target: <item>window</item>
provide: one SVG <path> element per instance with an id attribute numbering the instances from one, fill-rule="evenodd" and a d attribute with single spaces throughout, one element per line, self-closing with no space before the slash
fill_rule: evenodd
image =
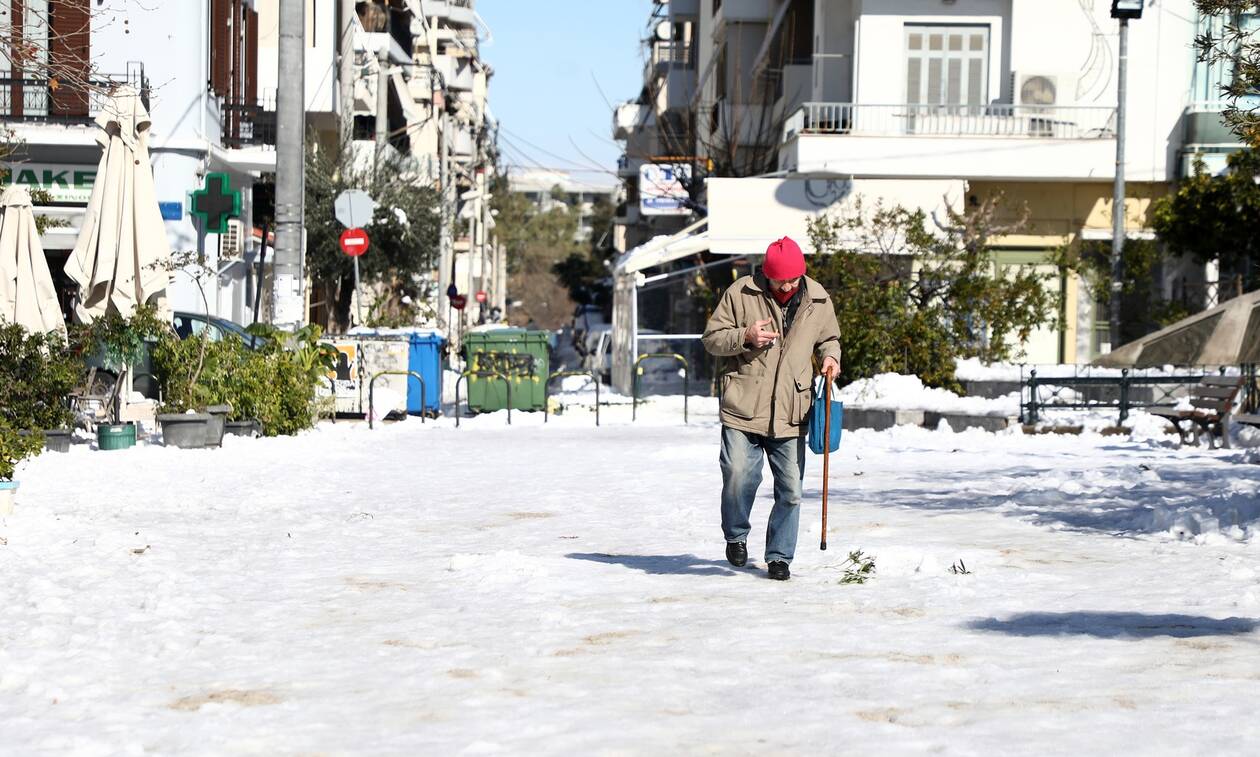
<path id="1" fill-rule="evenodd" d="M 988 26 L 956 26 L 906 25 L 907 83 L 907 103 L 926 105 L 981 105 L 987 101 L 990 30 Z"/>

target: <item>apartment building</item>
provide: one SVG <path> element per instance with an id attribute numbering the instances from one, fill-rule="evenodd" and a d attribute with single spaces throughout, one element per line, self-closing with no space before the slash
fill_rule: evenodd
<path id="1" fill-rule="evenodd" d="M 307 50 L 305 65 L 307 123 L 321 149 L 336 150 L 341 136 L 343 118 L 349 118 L 349 147 L 358 165 L 371 165 L 376 158 L 378 135 L 383 137 L 386 158 L 403 166 L 417 186 L 434 186 L 443 192 L 443 235 L 438 267 L 427 278 L 428 297 L 437 304 L 435 326 L 448 331 L 456 341 L 461 330 L 484 320 L 496 308 L 503 313 L 506 295 L 506 260 L 493 238 L 488 194 L 495 126 L 487 96 L 493 69 L 480 58 L 479 43 L 489 31 L 475 10 L 475 0 L 376 0 L 353 2 L 342 0 L 307 0 Z M 264 71 L 263 92 L 274 92 L 284 79 L 277 65 L 276 3 L 263 10 L 261 53 Z M 349 57 L 349 101 L 344 103 L 340 50 L 344 46 Z M 343 44 L 337 31 L 345 28 L 343 13 L 352 9 L 351 32 Z"/>
<path id="2" fill-rule="evenodd" d="M 152 119 L 149 145 L 158 197 L 172 250 L 199 250 L 218 275 L 208 285 L 209 312 L 248 324 L 252 319 L 258 281 L 254 264 L 259 242 L 251 237 L 255 185 L 274 170 L 274 117 L 260 101 L 258 58 L 258 4 L 253 0 L 194 0 L 146 5 L 91 2 L 87 0 L 4 0 L 8 18 L 14 19 L 11 44 L 36 51 L 24 68 L 4 59 L 0 66 L 0 124 L 11 130 L 15 151 L 5 160 L 9 180 L 47 189 L 53 202 L 36 210 L 66 223 L 48 230 L 42 240 L 63 304 L 66 309 L 75 289 L 61 271 L 73 248 L 101 157 L 93 121 L 108 93 L 117 85 L 129 85 L 139 91 Z M 224 235 L 200 233 L 188 213 L 188 194 L 201 187 L 208 172 L 223 172 L 242 194 L 242 215 Z M 206 311 L 200 289 L 188 275 L 176 273 L 167 294 L 174 309 Z"/>
<path id="3" fill-rule="evenodd" d="M 0 57 L 0 124 L 11 129 L 17 149 L 5 166 L 12 180 L 49 189 L 53 203 L 37 210 L 69 224 L 49 229 L 42 239 L 66 305 L 74 289 L 60 273 L 76 239 L 100 155 L 93 122 L 108 91 L 124 83 L 140 91 L 152 117 L 150 148 L 157 192 L 173 250 L 198 250 L 215 276 L 204 282 L 208 303 L 191 277 L 177 272 L 168 295 L 174 309 L 209 312 L 244 324 L 266 318 L 269 296 L 258 296 L 269 280 L 270 256 L 262 254 L 263 220 L 273 214 L 277 88 L 284 85 L 285 73 L 278 70 L 278 3 L 253 0 L 191 0 L 149 4 L 56 0 L 0 0 L 15 20 L 13 43 L 36 51 L 25 71 Z M 487 95 L 491 69 L 479 59 L 478 41 L 486 32 L 471 0 L 307 1 L 305 9 L 305 87 L 307 128 L 322 149 L 337 149 L 343 116 L 349 108 L 356 157 L 373 159 L 378 121 L 387 133 L 387 150 L 405 161 L 416 184 L 442 187 L 445 199 L 442 263 L 431 275 L 432 298 L 441 300 L 436 325 L 457 332 L 505 304 L 504 258 L 492 238 L 486 186 L 494 135 Z M 203 233 L 189 214 L 189 194 L 203 186 L 207 173 L 227 173 L 232 189 L 242 191 L 242 213 L 223 234 Z M 352 101 L 343 103 L 340 58 L 344 11 L 350 9 L 353 29 L 344 46 L 353 59 L 350 69 Z M 461 311 L 450 307 L 449 290 L 472 304 Z M 379 80 L 390 89 L 381 114 L 376 95 Z M 486 291 L 484 308 L 474 295 Z"/>
<path id="4" fill-rule="evenodd" d="M 615 186 L 598 184 L 588 179 L 579 179 L 568 172 L 548 169 L 514 169 L 509 176 L 509 184 L 511 191 L 522 195 L 534 205 L 539 212 L 548 212 L 558 207 L 563 207 L 577 217 L 577 229 L 574 242 L 588 242 L 594 234 L 604 234 L 608 229 L 595 229 L 593 225 L 595 204 L 600 201 L 613 204 L 620 190 Z"/>
<path id="5" fill-rule="evenodd" d="M 1053 274 L 1064 297 L 1065 329 L 1044 329 L 1023 346 L 1030 362 L 1085 362 L 1108 348 L 1105 315 L 1076 276 L 1061 276 L 1048 260 L 1063 245 L 1111 240 L 1116 144 L 1118 26 L 1108 0 L 674 0 L 656 5 L 666 24 L 658 41 L 688 49 L 668 56 L 688 61 L 646 81 L 638 99 L 619 108 L 613 131 L 628 143 L 662 139 L 662 124 L 684 124 L 693 138 L 689 164 L 705 180 L 693 182 L 692 195 L 703 209 L 705 245 L 712 254 L 757 255 L 767 239 L 786 233 L 805 241 L 807 220 L 822 212 L 837 212 L 858 197 L 930 210 L 962 210 L 995 191 L 1029 210 L 1030 220 L 1021 233 L 995 239 L 995 266 L 1036 265 Z M 1230 74 L 1196 62 L 1191 41 L 1205 26 L 1189 0 L 1160 0 L 1130 24 L 1126 141 L 1126 236 L 1151 239 L 1149 208 L 1201 154 L 1219 169 L 1225 154 L 1239 146 L 1220 124 L 1219 83 Z M 1159 272 L 1165 288 L 1210 274 L 1187 263 Z M 627 240 L 644 237 L 636 219 L 622 216 Z"/>

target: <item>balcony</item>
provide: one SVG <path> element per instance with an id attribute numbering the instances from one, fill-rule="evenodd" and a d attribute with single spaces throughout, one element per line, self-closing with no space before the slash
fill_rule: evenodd
<path id="1" fill-rule="evenodd" d="M 940 106 L 912 104 L 878 105 L 806 102 L 785 121 L 779 167 L 804 172 L 833 172 L 876 177 L 942 177 L 1012 179 L 1107 179 L 1114 173 L 1115 108 L 1074 106 L 1021 106 L 1006 104 Z"/>
<path id="2" fill-rule="evenodd" d="M 714 1 L 714 29 L 720 29 L 725 23 L 768 23 L 772 16 L 770 0 L 721 0 L 720 4 Z"/>
<path id="3" fill-rule="evenodd" d="M 700 4 L 699 0 L 672 0 L 669 4 L 669 11 L 671 20 L 677 19 L 682 20 L 689 20 L 696 19 L 700 13 Z"/>
<path id="4" fill-rule="evenodd" d="M 139 91 L 143 105 L 149 109 L 150 85 L 142 67 L 134 63 L 128 73 L 115 75 L 93 74 L 84 86 L 73 86 L 45 78 L 0 78 L 0 122 L 45 123 L 68 125 L 89 125 L 100 112 L 114 86 L 127 84 Z"/>
<path id="5" fill-rule="evenodd" d="M 1185 134 L 1184 143 L 1189 146 L 1239 146 L 1240 141 L 1223 119 L 1223 112 L 1229 105 L 1225 102 L 1197 102 L 1192 104 L 1185 110 Z"/>
<path id="6" fill-rule="evenodd" d="M 618 104 L 613 114 L 613 132 L 612 139 L 617 140 L 624 140 L 630 138 L 632 134 L 655 126 L 655 115 L 650 105 L 632 102 Z"/>
<path id="7" fill-rule="evenodd" d="M 242 149 L 250 147 L 269 146 L 275 147 L 276 141 L 276 110 L 274 101 L 245 102 L 241 101 L 225 101 L 222 106 L 222 146 L 232 149 Z"/>
<path id="8" fill-rule="evenodd" d="M 435 72 L 439 73 L 443 82 L 448 89 L 469 92 L 473 90 L 475 84 L 474 67 L 471 58 L 458 58 L 451 56 L 439 56 L 433 62 L 433 68 Z"/>
<path id="9" fill-rule="evenodd" d="M 430 0 L 424 4 L 425 15 L 431 18 L 438 18 L 453 26 L 461 26 L 474 27 L 478 22 L 471 0 Z"/>
<path id="10" fill-rule="evenodd" d="M 652 43 L 648 63 L 649 67 L 659 70 L 663 70 L 667 68 L 695 68 L 695 58 L 692 45 L 682 41 L 656 41 Z"/>

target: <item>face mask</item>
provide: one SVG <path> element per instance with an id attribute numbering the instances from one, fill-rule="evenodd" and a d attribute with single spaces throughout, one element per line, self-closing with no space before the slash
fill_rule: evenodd
<path id="1" fill-rule="evenodd" d="M 796 293 L 799 289 L 799 283 L 797 286 L 786 292 L 778 289 L 772 289 L 772 295 L 781 306 L 785 306 Z"/>

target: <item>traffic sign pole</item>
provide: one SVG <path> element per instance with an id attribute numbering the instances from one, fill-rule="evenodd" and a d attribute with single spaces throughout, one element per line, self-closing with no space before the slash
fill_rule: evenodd
<path id="1" fill-rule="evenodd" d="M 359 264 L 359 256 L 353 256 L 354 276 L 354 285 L 356 308 L 356 325 L 359 326 L 363 325 L 361 309 L 360 271 Z"/>
<path id="2" fill-rule="evenodd" d="M 348 228 L 340 237 L 340 244 L 342 251 L 353 258 L 354 278 L 354 292 L 356 315 L 356 325 L 363 325 L 361 309 L 360 272 L 359 257 L 367 251 L 370 241 L 368 235 L 360 228 Z"/>

